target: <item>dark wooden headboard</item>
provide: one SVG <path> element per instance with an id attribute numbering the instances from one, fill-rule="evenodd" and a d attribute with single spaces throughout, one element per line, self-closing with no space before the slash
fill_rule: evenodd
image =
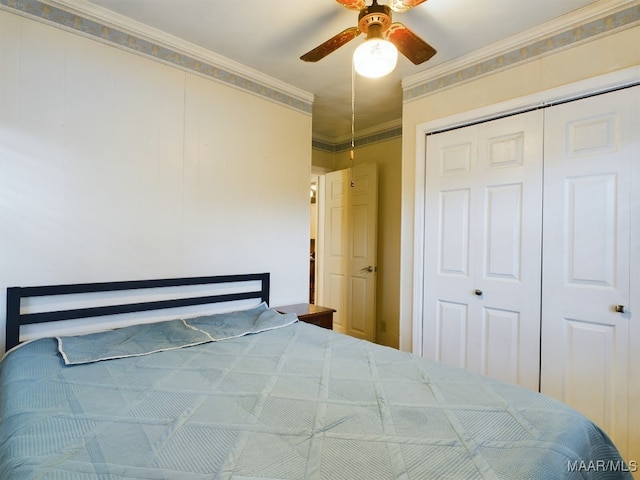
<path id="1" fill-rule="evenodd" d="M 24 325 L 75 319 L 140 312 L 251 299 L 257 299 L 268 303 L 270 294 L 270 273 L 259 273 L 255 274 L 247 274 L 127 281 L 24 287 L 7 287 L 6 346 L 6 351 L 19 343 L 20 326 Z M 190 296 L 170 299 L 72 309 L 31 313 L 21 313 L 22 300 L 26 298 L 97 293 L 102 292 L 154 289 L 166 287 L 174 287 L 221 284 L 231 284 L 248 285 L 259 280 L 259 288 L 253 289 L 239 288 L 237 293 L 229 293 L 200 296 Z"/>

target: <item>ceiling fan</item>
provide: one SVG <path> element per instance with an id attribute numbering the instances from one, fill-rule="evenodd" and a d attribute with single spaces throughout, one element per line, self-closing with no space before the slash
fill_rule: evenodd
<path id="1" fill-rule="evenodd" d="M 364 0 L 335 0 L 350 10 L 359 10 L 358 23 L 357 27 L 348 28 L 301 56 L 301 60 L 309 62 L 317 62 L 353 39 L 362 33 L 368 35 L 365 44 L 374 39 L 387 40 L 393 44 L 403 55 L 416 65 L 423 63 L 436 54 L 436 50 L 401 23 L 392 22 L 392 12 L 404 12 L 426 1 L 427 0 L 389 0 L 389 5 L 378 5 L 377 0 L 373 0 L 371 5 L 367 6 Z M 395 67 L 395 60 L 392 65 Z"/>

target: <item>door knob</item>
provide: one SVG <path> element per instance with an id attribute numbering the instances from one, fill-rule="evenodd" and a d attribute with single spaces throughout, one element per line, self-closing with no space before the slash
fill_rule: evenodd
<path id="1" fill-rule="evenodd" d="M 363 268 L 360 270 L 364 272 L 368 272 L 370 273 L 374 271 L 374 267 L 372 266 L 368 266 Z"/>
<path id="2" fill-rule="evenodd" d="M 623 305 L 616 305 L 615 307 L 615 311 L 618 313 L 626 313 L 626 307 Z"/>
<path id="3" fill-rule="evenodd" d="M 479 289 L 476 289 L 474 292 L 475 295 L 477 296 L 481 296 L 483 295 L 483 291 Z"/>

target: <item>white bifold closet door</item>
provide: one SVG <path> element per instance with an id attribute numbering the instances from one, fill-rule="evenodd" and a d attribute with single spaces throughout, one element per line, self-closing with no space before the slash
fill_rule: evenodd
<path id="1" fill-rule="evenodd" d="M 427 138 L 426 173 L 423 356 L 537 390 L 539 386 L 540 291 L 541 265 L 543 111 L 534 111 L 432 135 Z"/>
<path id="2" fill-rule="evenodd" d="M 640 325 L 637 318 L 640 304 L 640 85 L 522 114 L 432 135 L 427 138 L 423 318 L 423 354 L 427 357 L 541 391 L 581 411 L 608 433 L 627 460 L 640 459 Z"/>
<path id="3" fill-rule="evenodd" d="M 632 235 L 633 214 L 638 222 L 638 198 L 632 189 L 632 179 L 638 169 L 632 165 L 640 161 L 640 86 L 547 108 L 545 113 L 544 184 L 544 210 L 541 391 L 560 400 L 585 414 L 609 434 L 623 454 L 640 455 L 638 425 L 630 425 L 630 408 L 639 409 L 631 404 L 630 389 L 637 389 L 639 365 L 631 365 L 631 349 L 638 347 L 632 324 L 633 304 L 639 298 L 638 286 L 630 288 L 632 258 L 637 255 L 639 238 Z M 630 368 L 637 369 L 630 377 Z"/>

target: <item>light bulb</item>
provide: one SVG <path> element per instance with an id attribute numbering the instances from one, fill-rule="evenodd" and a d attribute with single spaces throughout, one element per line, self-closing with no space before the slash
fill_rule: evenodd
<path id="1" fill-rule="evenodd" d="M 363 76 L 371 78 L 378 78 L 389 74 L 396 67 L 398 53 L 396 47 L 389 41 L 379 38 L 373 38 L 366 41 L 356 48 L 353 55 L 354 66 L 357 73 Z"/>

